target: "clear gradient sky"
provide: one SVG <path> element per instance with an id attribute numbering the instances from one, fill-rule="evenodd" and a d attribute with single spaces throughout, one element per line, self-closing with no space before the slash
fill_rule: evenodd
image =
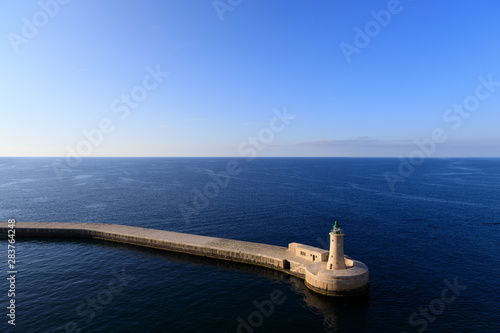
<path id="1" fill-rule="evenodd" d="M 0 156 L 65 156 L 79 151 L 82 156 L 247 156 L 252 149 L 260 156 L 407 156 L 418 147 L 414 140 L 428 142 L 426 156 L 500 156 L 500 2 L 493 0 L 471 1 L 442 1 L 420 0 L 391 1 L 221 0 L 131 0 L 125 1 L 72 0 L 10 1 L 2 2 L 0 13 L 0 99 L 1 107 Z M 441 130 L 440 141 L 431 149 L 432 131 Z M 285 111 L 289 114 L 285 122 L 276 117 Z"/>

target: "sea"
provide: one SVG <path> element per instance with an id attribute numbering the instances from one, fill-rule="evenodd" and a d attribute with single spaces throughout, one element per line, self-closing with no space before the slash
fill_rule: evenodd
<path id="1" fill-rule="evenodd" d="M 2 275 L 0 286 L 0 332 L 385 332 L 500 332 L 500 158 L 433 158 L 416 161 L 388 158 L 87 158 L 75 160 L 60 158 L 1 158 L 0 162 L 0 221 L 104 223 L 119 224 L 285 246 L 293 241 L 327 249 L 332 225 L 337 220 L 344 232 L 345 254 L 368 265 L 370 272 L 370 292 L 363 297 L 345 298 L 325 297 L 308 290 L 301 279 L 261 267 L 96 240 L 37 238 L 16 237 L 15 250 L 16 267 L 15 297 L 9 297 L 7 237 L 0 240 Z M 15 298 L 15 325 L 9 323 L 9 302 Z"/>

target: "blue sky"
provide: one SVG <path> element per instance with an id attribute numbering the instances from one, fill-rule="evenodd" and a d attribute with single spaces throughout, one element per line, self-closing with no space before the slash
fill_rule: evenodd
<path id="1" fill-rule="evenodd" d="M 154 1 L 43 0 L 39 1 L 5 1 L 0 12 L 0 87 L 1 113 L 0 156 L 180 156 L 247 156 L 252 149 L 260 156 L 407 156 L 420 149 L 427 157 L 456 156 L 499 156 L 500 138 L 500 21 L 498 17 L 500 5 L 497 1 L 325 1 L 202 0 Z M 432 134 L 437 129 L 442 131 L 441 140 L 434 140 Z M 429 149 L 420 148 L 416 142 L 427 142 Z M 460 114 L 453 108 L 465 105 Z M 276 116 L 286 114 L 284 122 Z"/>

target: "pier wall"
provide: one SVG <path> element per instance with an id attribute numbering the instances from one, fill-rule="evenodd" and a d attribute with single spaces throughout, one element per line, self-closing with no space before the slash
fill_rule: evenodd
<path id="1" fill-rule="evenodd" d="M 307 287 L 316 292 L 330 296 L 350 296 L 366 293 L 368 289 L 368 282 L 369 278 L 368 269 L 363 263 L 343 257 L 351 264 L 341 270 L 326 270 L 327 251 L 296 243 L 290 244 L 290 248 L 264 244 L 175 232 L 112 224 L 76 223 L 32 222 L 15 222 L 15 237 L 24 237 L 79 238 L 86 239 L 98 239 L 196 255 L 255 265 L 273 269 L 304 279 Z M 0 235 L 6 237 L 9 229 L 6 222 L 0 222 Z M 302 251 L 310 255 L 305 258 L 301 253 L 297 255 L 296 251 Z"/>
<path id="2" fill-rule="evenodd" d="M 279 257 L 279 253 L 287 250 L 283 247 L 203 236 L 156 230 L 128 226 L 107 224 L 70 223 L 31 222 L 16 222 L 16 236 L 25 237 L 81 238 L 86 239 L 98 239 L 160 249 L 245 263 L 267 267 L 284 271 L 284 258 Z M 0 234 L 5 235 L 7 231 L 6 223 L 2 223 L 0 227 Z"/>
<path id="3" fill-rule="evenodd" d="M 369 277 L 368 267 L 360 261 L 353 261 L 353 267 L 349 269 L 345 269 L 339 272 L 332 274 L 331 271 L 323 271 L 315 274 L 306 269 L 305 283 L 308 288 L 318 293 L 330 296 L 351 296 L 364 294 L 368 291 Z M 344 271 L 348 274 L 343 275 Z"/>

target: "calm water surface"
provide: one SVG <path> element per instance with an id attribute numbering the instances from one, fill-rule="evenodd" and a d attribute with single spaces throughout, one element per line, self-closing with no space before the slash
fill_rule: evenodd
<path id="1" fill-rule="evenodd" d="M 56 158 L 0 158 L 0 221 L 13 218 L 20 221 L 113 223 L 280 245 L 297 242 L 325 248 L 334 219 L 340 221 L 345 234 L 345 252 L 370 267 L 370 291 L 368 297 L 353 299 L 326 298 L 308 291 L 301 280 L 278 272 L 252 266 L 97 241 L 79 241 L 68 239 L 17 239 L 16 328 L 7 325 L 6 311 L 8 283 L 4 280 L 0 301 L 4 306 L 0 332 L 238 332 L 341 332 L 428 332 L 500 332 L 499 298 L 500 278 L 500 159 L 428 159 L 392 191 L 383 175 L 388 171 L 397 173 L 398 159 L 285 158 L 235 159 L 242 171 L 229 179 L 213 176 L 225 170 L 229 158 L 88 158 L 58 178 L 52 166 Z M 461 286 L 457 294 L 445 293 L 448 303 L 440 301 L 447 282 Z M 269 306 L 272 292 L 281 295 L 281 303 Z M 200 198 L 198 193 L 205 191 L 212 198 Z M 5 257 L 5 269 L 7 241 L 3 240 Z"/>

